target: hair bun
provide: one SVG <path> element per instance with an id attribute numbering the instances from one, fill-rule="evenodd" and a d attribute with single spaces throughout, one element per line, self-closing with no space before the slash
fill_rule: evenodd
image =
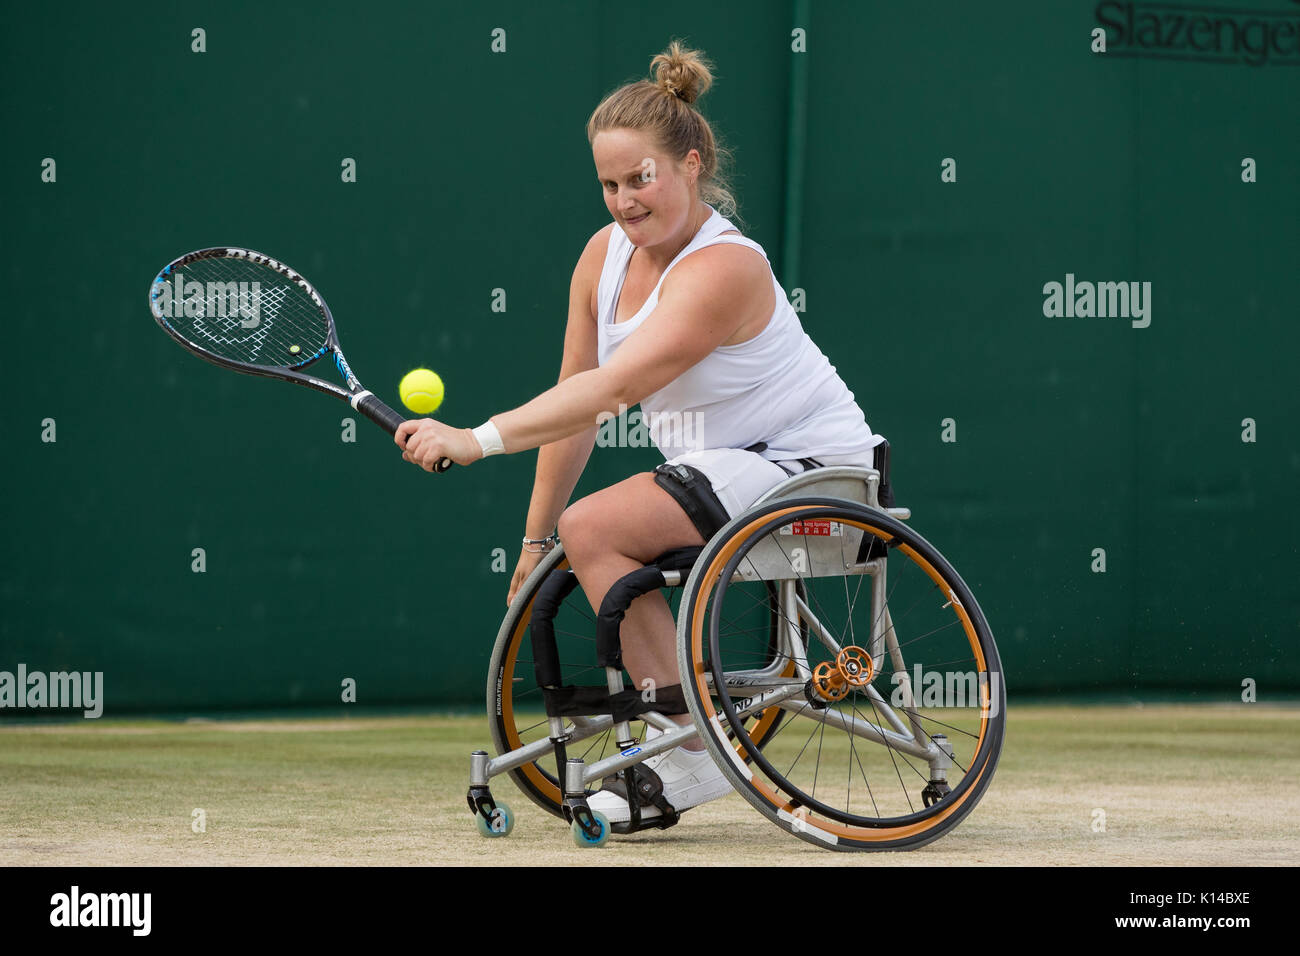
<path id="1" fill-rule="evenodd" d="M 699 51 L 685 49 L 677 40 L 673 40 L 666 51 L 655 56 L 651 63 L 656 85 L 668 95 L 673 96 L 689 104 L 694 103 L 712 84 L 711 66 Z"/>

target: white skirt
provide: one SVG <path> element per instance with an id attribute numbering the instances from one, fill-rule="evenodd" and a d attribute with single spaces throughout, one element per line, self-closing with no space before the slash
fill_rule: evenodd
<path id="1" fill-rule="evenodd" d="M 746 510 L 763 494 L 788 478 L 790 474 L 776 463 L 745 449 L 721 448 L 687 452 L 669 460 L 668 464 L 681 464 L 695 467 L 707 477 L 715 493 L 732 519 Z M 874 468 L 874 449 L 866 453 L 867 461 L 860 456 L 814 456 L 823 466 L 852 465 Z M 806 469 L 800 460 L 781 462 L 791 473 L 800 473 Z"/>

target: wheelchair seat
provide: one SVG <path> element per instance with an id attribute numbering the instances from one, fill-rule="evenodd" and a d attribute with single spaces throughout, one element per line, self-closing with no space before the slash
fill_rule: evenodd
<path id="1" fill-rule="evenodd" d="M 759 497 L 751 507 L 777 500 L 809 497 L 838 498 L 879 509 L 893 517 L 905 520 L 910 518 L 910 509 L 895 507 L 890 479 L 889 444 L 886 439 L 875 450 L 875 468 L 847 465 L 815 466 L 785 479 Z M 651 564 L 666 572 L 681 571 L 681 579 L 669 579 L 673 584 L 686 578 L 704 547 L 673 548 L 656 557 Z"/>
<path id="2" fill-rule="evenodd" d="M 679 684 L 661 689 L 654 705 L 642 700 L 634 689 L 566 686 L 562 684 L 551 623 L 556 607 L 577 584 L 573 571 L 555 571 L 545 588 L 532 622 L 535 668 L 552 716 L 607 714 L 624 721 L 652 710 L 669 715 L 687 712 Z M 627 574 L 612 585 L 601 604 L 596 623 L 596 665 L 600 668 L 623 669 L 620 626 L 633 600 L 656 589 L 683 584 L 708 545 L 668 549 L 646 565 Z M 855 466 L 817 466 L 783 480 L 759 498 L 754 506 L 770 501 L 812 497 L 844 499 L 877 508 L 897 517 L 909 517 L 908 509 L 882 508 L 877 502 L 888 468 L 888 445 L 876 458 L 886 472 Z M 884 546 L 870 536 L 849 535 L 859 565 L 884 553 Z M 756 578 L 769 563 L 763 559 L 768 548 L 758 548 L 752 561 L 753 570 L 740 576 Z M 815 545 L 810 556 L 814 575 L 820 568 Z"/>

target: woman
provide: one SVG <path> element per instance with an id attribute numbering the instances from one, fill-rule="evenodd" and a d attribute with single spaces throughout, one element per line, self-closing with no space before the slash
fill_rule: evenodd
<path id="1" fill-rule="evenodd" d="M 721 213 L 735 208 L 718 168 L 718 152 L 710 126 L 692 104 L 713 82 L 706 60 L 674 42 L 651 62 L 656 79 L 629 84 L 606 97 L 591 116 L 587 132 L 611 222 L 590 239 L 573 274 L 560 383 L 519 408 L 494 416 L 477 429 L 458 429 L 430 419 L 408 421 L 395 434 L 404 458 L 430 471 L 441 456 L 466 466 L 487 455 L 540 448 L 523 547 L 509 590 L 507 604 L 558 537 L 594 610 L 616 580 L 672 548 L 703 545 L 717 521 L 692 520 L 657 472 L 640 473 L 564 508 L 592 451 L 600 421 L 640 402 L 652 439 L 668 461 L 707 479 L 713 495 L 733 518 L 774 485 L 809 466 L 839 464 L 872 465 L 876 436 L 833 367 L 803 331 L 760 246 L 744 237 Z M 621 627 L 624 661 L 635 687 L 676 685 L 675 624 L 663 594 L 655 591 L 633 601 Z M 652 761 L 670 803 L 680 811 L 731 790 L 696 738 Z M 615 822 L 629 818 L 624 799 L 599 792 L 589 802 Z"/>

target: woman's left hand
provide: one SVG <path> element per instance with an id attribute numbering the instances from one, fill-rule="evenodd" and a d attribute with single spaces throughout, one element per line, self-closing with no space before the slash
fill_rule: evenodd
<path id="1" fill-rule="evenodd" d="M 395 443 L 403 450 L 403 459 L 431 472 L 440 459 L 448 458 L 459 465 L 469 465 L 483 456 L 482 449 L 469 428 L 458 429 L 433 419 L 409 419 L 399 426 L 394 436 Z"/>

